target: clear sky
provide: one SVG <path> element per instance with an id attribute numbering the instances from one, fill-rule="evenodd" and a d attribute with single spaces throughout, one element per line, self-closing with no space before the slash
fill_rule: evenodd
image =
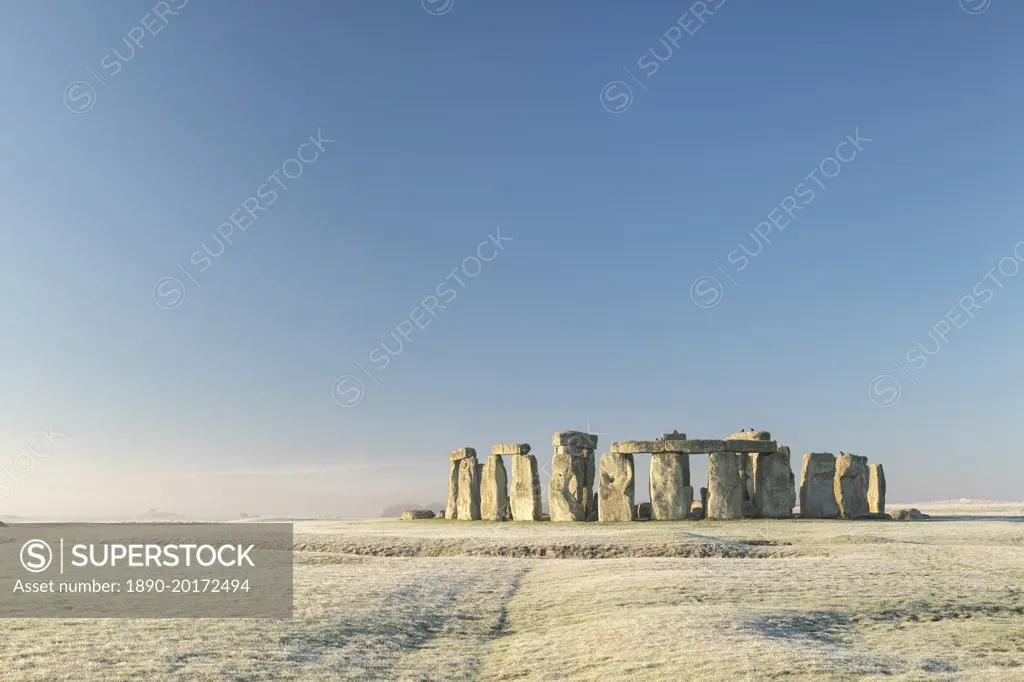
<path id="1" fill-rule="evenodd" d="M 152 508 L 185 514 L 376 515 L 387 503 L 443 501 L 449 449 L 528 441 L 546 463 L 553 431 L 591 427 L 602 442 L 655 437 L 674 428 L 698 438 L 715 438 L 745 428 L 767 429 L 798 456 L 807 451 L 854 452 L 886 465 L 890 500 L 1020 499 L 1024 468 L 1020 444 L 1024 283 L 1020 180 L 1024 4 L 1010 0 L 608 2 L 456 0 L 78 2 L 11 0 L 0 6 L 0 187 L 0 486 L 0 515 L 128 515 Z M 646 458 L 638 458 L 638 499 L 646 499 Z"/>

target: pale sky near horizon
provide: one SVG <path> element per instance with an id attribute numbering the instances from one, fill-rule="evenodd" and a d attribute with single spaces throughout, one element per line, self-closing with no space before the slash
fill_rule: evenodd
<path id="1" fill-rule="evenodd" d="M 610 441 L 654 438 L 675 428 L 695 438 L 717 438 L 744 428 L 765 429 L 793 449 L 796 476 L 804 451 L 854 452 L 886 466 L 890 500 L 1022 499 L 1024 464 L 1017 441 L 1024 364 L 1015 350 L 1024 330 L 1024 232 L 1019 181 L 1023 4 L 1009 0 L 935 0 L 769 3 L 741 0 L 623 2 L 442 0 L 255 2 L 11 0 L 0 6 L 2 199 L 0 203 L 0 519 L 9 516 L 125 517 L 155 509 L 191 516 L 376 516 L 388 504 L 443 502 L 450 449 L 526 441 L 548 462 L 553 431 L 588 428 Z M 638 459 L 637 500 L 647 499 L 645 457 Z M 706 458 L 693 458 L 695 485 L 706 475 Z"/>

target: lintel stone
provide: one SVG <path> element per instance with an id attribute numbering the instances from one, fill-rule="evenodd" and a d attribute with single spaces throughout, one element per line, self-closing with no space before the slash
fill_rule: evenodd
<path id="1" fill-rule="evenodd" d="M 597 449 L 598 435 L 585 433 L 578 431 L 564 431 L 554 433 L 552 440 L 552 445 L 556 447 L 561 446 L 573 446 L 579 448 Z"/>
<path id="2" fill-rule="evenodd" d="M 471 457 L 476 457 L 477 454 L 475 449 L 471 447 L 465 447 L 452 451 L 449 455 L 449 460 L 459 460 Z"/>
<path id="3" fill-rule="evenodd" d="M 767 453 L 776 452 L 777 446 L 776 441 L 752 440 L 688 440 L 624 441 L 611 443 L 611 452 L 618 454 L 668 453 L 691 454 L 708 454 L 714 452 L 753 453 Z"/>
<path id="4" fill-rule="evenodd" d="M 525 444 L 500 444 L 492 446 L 492 455 L 527 455 L 531 450 L 531 445 L 523 443 Z"/>

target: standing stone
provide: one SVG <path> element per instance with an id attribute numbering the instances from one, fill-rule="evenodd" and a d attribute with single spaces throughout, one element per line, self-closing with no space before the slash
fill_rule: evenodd
<path id="1" fill-rule="evenodd" d="M 541 521 L 542 507 L 541 487 L 536 457 L 532 455 L 513 455 L 512 460 L 512 475 L 511 506 L 512 517 L 518 521 Z"/>
<path id="2" fill-rule="evenodd" d="M 867 457 L 842 453 L 836 460 L 836 466 L 834 482 L 834 494 L 838 505 L 840 516 L 845 519 L 852 519 L 867 515 L 870 511 L 868 500 L 869 472 Z"/>
<path id="3" fill-rule="evenodd" d="M 690 501 L 684 500 L 684 488 L 688 487 L 688 473 L 689 456 L 675 453 L 655 453 L 650 456 L 650 480 L 651 520 L 681 520 L 687 517 L 692 499 L 692 488 L 690 488 Z M 684 461 L 686 466 L 684 471 Z"/>
<path id="4" fill-rule="evenodd" d="M 835 518 L 839 516 L 839 510 L 834 491 L 834 483 L 836 471 L 836 457 L 831 453 L 805 453 L 803 460 L 800 488 L 800 509 L 802 518 Z"/>
<path id="5" fill-rule="evenodd" d="M 589 521 L 596 520 L 596 510 L 593 506 L 595 478 L 596 474 L 596 454 L 593 448 L 584 448 L 582 451 L 582 456 L 584 460 L 584 484 L 583 491 L 584 513 L 584 520 Z"/>
<path id="6" fill-rule="evenodd" d="M 788 485 L 790 496 L 789 506 L 792 514 L 792 510 L 797 504 L 797 490 L 795 480 L 795 476 L 792 470 L 792 465 L 791 450 L 789 446 L 778 445 L 777 448 L 779 453 L 783 453 L 787 462 L 790 466 L 790 473 L 789 475 L 790 481 Z"/>
<path id="7" fill-rule="evenodd" d="M 462 520 L 480 520 L 480 467 L 475 456 L 460 460 L 458 490 L 457 519 Z"/>
<path id="8" fill-rule="evenodd" d="M 741 481 L 740 487 L 742 494 L 742 516 L 748 518 L 756 516 L 754 496 L 754 460 L 750 453 L 739 453 L 738 462 L 740 468 L 739 473 Z"/>
<path id="9" fill-rule="evenodd" d="M 678 452 L 676 453 L 680 458 L 679 465 L 683 473 L 683 486 L 691 486 L 690 471 L 690 466 L 689 453 Z M 686 434 L 682 434 L 675 430 L 671 434 L 663 434 L 661 441 L 668 441 L 677 440 L 686 441 Z M 665 444 L 664 449 L 665 453 L 673 453 L 670 442 Z"/>
<path id="10" fill-rule="evenodd" d="M 449 476 L 448 495 L 445 512 L 445 518 L 450 519 L 454 519 L 458 518 L 458 513 L 459 485 L 461 464 L 462 460 L 471 457 L 476 458 L 476 452 L 474 448 L 465 447 L 450 452 L 448 456 L 450 464 Z"/>
<path id="11" fill-rule="evenodd" d="M 583 492 L 585 480 L 585 464 L 582 455 L 554 454 L 552 461 L 552 474 L 549 490 L 549 510 L 551 522 L 586 521 L 585 513 L 586 509 L 583 496 Z"/>
<path id="12" fill-rule="evenodd" d="M 450 460 L 449 474 L 448 497 L 445 512 L 445 518 L 450 519 L 457 519 L 458 490 L 459 486 L 459 473 L 461 460 Z"/>
<path id="13" fill-rule="evenodd" d="M 756 498 L 756 478 L 755 474 L 757 453 L 742 453 L 739 463 L 740 475 L 742 480 L 741 489 L 743 498 L 742 503 L 743 517 L 760 517 L 759 502 Z M 736 432 L 727 436 L 723 440 L 771 441 L 771 434 L 767 431 L 751 431 Z"/>
<path id="14" fill-rule="evenodd" d="M 704 487 L 700 487 L 701 505 L 702 513 L 701 517 L 706 518 L 708 506 L 708 497 L 709 495 L 708 488 Z"/>
<path id="15" fill-rule="evenodd" d="M 600 460 L 599 500 L 598 513 L 600 522 L 622 522 L 635 520 L 634 493 L 634 457 L 630 454 L 604 453 Z"/>
<path id="16" fill-rule="evenodd" d="M 651 503 L 647 502 L 642 502 L 637 504 L 635 510 L 635 518 L 638 520 L 642 520 L 647 521 L 651 520 Z"/>
<path id="17" fill-rule="evenodd" d="M 709 464 L 708 505 L 706 509 L 706 518 L 711 519 L 737 519 L 743 517 L 744 481 L 740 474 L 741 470 L 741 458 L 746 457 L 740 453 L 710 453 Z"/>
<path id="18" fill-rule="evenodd" d="M 787 518 L 791 517 L 795 499 L 794 477 L 790 465 L 790 457 L 788 452 L 781 451 L 773 453 L 750 453 L 745 456 L 746 464 L 744 480 L 749 496 L 749 509 L 752 516 L 759 518 Z"/>
<path id="19" fill-rule="evenodd" d="M 485 463 L 481 478 L 481 494 L 480 502 L 482 519 L 492 521 L 507 521 L 509 517 L 508 483 L 506 470 L 501 455 L 492 454 Z"/>
<path id="20" fill-rule="evenodd" d="M 884 470 L 881 464 L 871 464 L 869 471 L 868 500 L 870 514 L 885 514 L 885 507 L 886 485 Z"/>
<path id="21" fill-rule="evenodd" d="M 694 490 L 692 486 L 684 486 L 682 489 L 681 494 L 684 507 L 686 510 L 686 516 L 683 517 L 684 519 L 689 518 L 689 513 L 692 507 L 694 500 Z"/>
<path id="22" fill-rule="evenodd" d="M 588 514 L 587 519 L 588 522 L 594 522 L 599 520 L 598 505 L 598 493 L 594 492 L 591 498 L 590 505 L 587 510 Z"/>

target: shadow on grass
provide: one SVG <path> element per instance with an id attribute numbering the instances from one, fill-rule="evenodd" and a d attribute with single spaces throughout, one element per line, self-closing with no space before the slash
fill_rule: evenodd
<path id="1" fill-rule="evenodd" d="M 852 617 L 845 612 L 827 611 L 812 611 L 808 612 L 784 612 L 758 615 L 744 622 L 744 628 L 756 632 L 765 638 L 793 640 L 801 640 L 808 643 L 838 646 L 842 644 L 852 625 Z"/>

